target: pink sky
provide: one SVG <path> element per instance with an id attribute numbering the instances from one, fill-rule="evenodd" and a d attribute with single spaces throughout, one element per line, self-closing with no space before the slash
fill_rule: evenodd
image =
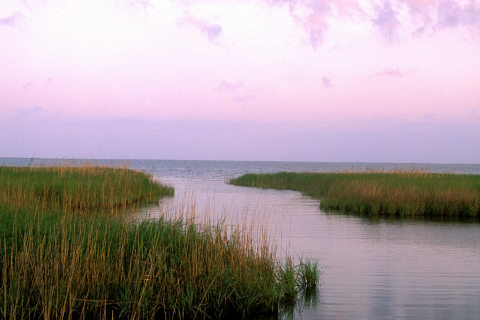
<path id="1" fill-rule="evenodd" d="M 312 0 L 150 1 L 146 0 L 60 1 L 4 1 L 0 6 L 0 157 L 59 157 L 132 158 L 179 159 L 336 161 L 480 163 L 480 0 L 408 0 L 398 1 Z"/>

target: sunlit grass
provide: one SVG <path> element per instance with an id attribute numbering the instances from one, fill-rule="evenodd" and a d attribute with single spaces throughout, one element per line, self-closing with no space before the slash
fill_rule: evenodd
<path id="1" fill-rule="evenodd" d="M 258 313 L 277 314 L 283 304 L 294 302 L 302 288 L 316 286 L 319 277 L 317 263 L 301 263 L 295 266 L 288 257 L 284 263 L 277 259 L 275 246 L 264 230 L 256 226 L 232 225 L 225 219 L 198 219 L 188 206 L 180 206 L 181 210 L 154 220 L 139 221 L 128 216 L 133 204 L 142 204 L 155 201 L 161 196 L 173 193 L 173 189 L 153 182 L 148 175 L 125 168 L 113 168 L 90 166 L 63 166 L 21 168 L 15 167 L 0 167 L 0 318 L 5 319 L 109 319 L 114 318 L 137 319 L 165 318 L 169 319 L 250 317 Z"/>
<path id="2" fill-rule="evenodd" d="M 363 214 L 382 215 L 398 215 L 402 216 L 417 215 L 456 216 L 478 216 L 480 212 L 480 175 L 464 175 L 436 173 L 415 170 L 405 171 L 401 170 L 379 171 L 370 170 L 359 172 L 316 173 L 299 173 L 283 172 L 272 174 L 247 174 L 230 180 L 230 184 L 263 188 L 285 189 L 299 191 L 306 195 L 320 199 L 322 208 L 349 211 Z"/>

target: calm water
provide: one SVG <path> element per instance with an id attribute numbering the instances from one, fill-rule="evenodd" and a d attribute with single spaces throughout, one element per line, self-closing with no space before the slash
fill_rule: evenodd
<path id="1" fill-rule="evenodd" d="M 198 212 L 207 207 L 211 210 L 231 212 L 238 216 L 253 214 L 270 214 L 270 221 L 282 250 L 317 259 L 324 268 L 318 295 L 309 303 L 301 305 L 284 318 L 310 319 L 480 319 L 480 223 L 474 222 L 420 219 L 365 218 L 352 215 L 322 213 L 318 201 L 291 191 L 280 191 L 231 186 L 225 183 L 227 178 L 249 172 L 310 171 L 335 171 L 349 169 L 425 168 L 426 164 L 321 163 L 273 162 L 171 161 L 154 161 L 132 160 L 129 166 L 147 172 L 175 187 L 176 197 L 163 199 L 159 205 L 150 207 L 138 213 L 140 217 L 160 215 L 162 210 L 171 210 L 188 196 L 194 194 Z M 480 165 L 453 165 L 429 164 L 430 171 L 480 174 Z M 18 159 L 0 158 L 0 162 L 8 165 L 29 164 L 29 159 Z M 103 160 L 96 163 L 115 163 Z M 42 160 L 48 164 L 53 160 Z"/>

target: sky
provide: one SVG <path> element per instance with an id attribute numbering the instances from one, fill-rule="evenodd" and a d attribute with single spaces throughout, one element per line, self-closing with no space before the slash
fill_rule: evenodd
<path id="1" fill-rule="evenodd" d="M 303 161 L 329 162 L 480 163 L 480 0 L 94 0 L 0 0 L 0 157 L 215 160 Z"/>

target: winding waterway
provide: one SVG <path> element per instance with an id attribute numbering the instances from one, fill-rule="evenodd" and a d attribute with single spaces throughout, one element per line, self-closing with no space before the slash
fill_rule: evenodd
<path id="1" fill-rule="evenodd" d="M 306 319 L 480 319 L 480 222 L 457 219 L 428 219 L 372 218 L 325 212 L 319 208 L 319 201 L 303 196 L 299 192 L 270 190 L 232 186 L 225 183 L 228 178 L 250 172 L 307 171 L 338 171 L 350 169 L 406 169 L 410 168 L 425 169 L 426 164 L 322 163 L 276 162 L 259 162 L 132 160 L 129 167 L 151 173 L 156 178 L 175 187 L 175 197 L 161 199 L 159 206 L 151 206 L 138 213 L 139 217 L 154 217 L 183 203 L 194 194 L 196 209 L 200 213 L 206 208 L 217 213 L 226 212 L 240 217 L 254 213 L 258 215 L 268 214 L 271 231 L 275 230 L 280 248 L 279 253 L 287 252 L 318 260 L 323 270 L 320 287 L 314 299 L 285 314 L 283 318 Z M 429 164 L 429 171 L 480 174 L 480 165 L 451 165 Z M 11 165 L 28 164 L 29 159 L 0 158 L 0 163 Z M 90 160 L 102 164 L 114 164 L 113 160 Z M 55 160 L 41 160 L 47 164 Z"/>

